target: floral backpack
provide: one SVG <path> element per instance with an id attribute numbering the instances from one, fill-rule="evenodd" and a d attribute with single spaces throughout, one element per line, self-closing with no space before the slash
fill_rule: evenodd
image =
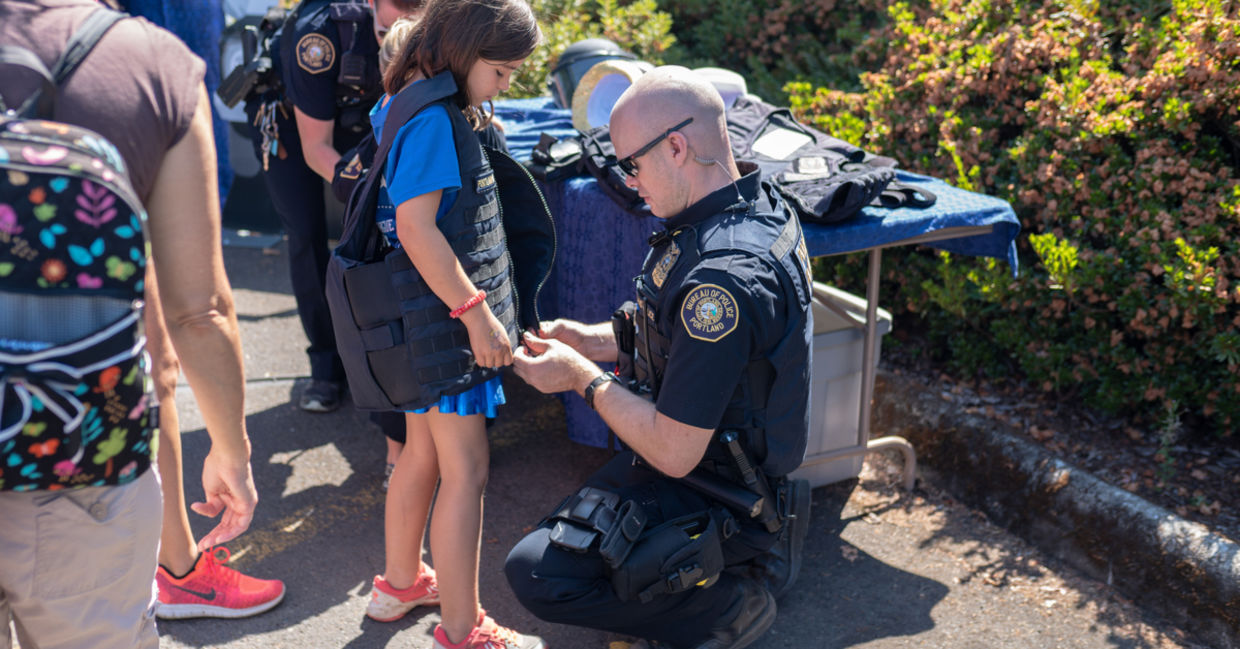
<path id="1" fill-rule="evenodd" d="M 150 466 L 153 452 L 151 438 L 157 426 L 142 327 L 142 303 L 148 247 L 145 230 L 145 212 L 133 189 L 117 149 L 103 137 L 87 130 L 53 120 L 57 86 L 69 77 L 98 40 L 123 14 L 101 9 L 86 18 L 51 71 L 31 51 L 13 46 L 0 46 L 0 65 L 21 66 L 42 76 L 44 86 L 16 110 L 8 110 L 0 97 L 0 491 L 48 490 L 120 484 L 133 480 Z"/>

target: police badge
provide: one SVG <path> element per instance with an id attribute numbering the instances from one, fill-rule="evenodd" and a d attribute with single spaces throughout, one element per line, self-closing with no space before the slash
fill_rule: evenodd
<path id="1" fill-rule="evenodd" d="M 661 288 L 666 280 L 669 273 L 679 256 L 680 250 L 674 241 L 672 241 L 662 257 L 652 270 L 651 274 L 652 280 L 656 288 Z"/>

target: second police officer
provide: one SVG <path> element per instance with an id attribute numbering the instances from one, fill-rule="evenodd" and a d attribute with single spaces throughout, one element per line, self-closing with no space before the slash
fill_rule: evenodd
<path id="1" fill-rule="evenodd" d="M 378 62 L 378 46 L 391 23 L 420 9 L 424 0 L 358 0 L 352 1 L 304 0 L 293 10 L 269 46 L 274 78 L 278 80 L 260 94 L 248 96 L 246 105 L 255 151 L 263 165 L 267 189 L 287 237 L 291 281 L 301 323 L 309 343 L 308 352 L 312 382 L 299 398 L 299 407 L 310 412 L 328 412 L 338 408 L 346 385 L 324 293 L 324 277 L 329 254 L 323 180 L 331 181 L 342 152 L 355 147 L 370 131 L 368 113 L 382 93 Z"/>

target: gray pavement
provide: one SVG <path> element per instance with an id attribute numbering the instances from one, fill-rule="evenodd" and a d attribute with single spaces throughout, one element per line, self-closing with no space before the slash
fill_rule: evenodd
<path id="1" fill-rule="evenodd" d="M 871 648 L 938 647 L 985 648 L 1152 648 L 1200 646 L 1100 583 L 1085 578 L 1000 529 L 929 483 L 908 494 L 896 488 L 899 469 L 877 454 L 868 460 L 860 480 L 815 489 L 813 518 L 800 582 L 780 603 L 776 626 L 752 647 Z M 418 609 L 400 621 L 383 625 L 363 617 L 371 579 L 383 567 L 383 439 L 379 430 L 348 406 L 325 416 L 302 413 L 292 402 L 308 378 L 305 345 L 289 288 L 283 244 L 268 248 L 229 245 L 224 254 L 238 303 L 246 362 L 248 423 L 261 505 L 249 533 L 229 544 L 235 567 L 255 576 L 283 578 L 289 591 L 284 602 L 268 613 L 248 619 L 160 621 L 161 647 L 263 647 L 428 648 L 438 611 Z M 542 516 L 607 457 L 607 452 L 569 441 L 559 400 L 535 393 L 510 374 L 505 383 L 510 402 L 491 429 L 491 476 L 487 490 L 481 573 L 482 605 L 501 623 L 541 635 L 556 649 L 584 647 L 624 649 L 631 638 L 540 622 L 524 611 L 511 595 L 500 570 L 507 551 Z M 189 389 L 183 386 L 177 398 L 183 421 L 187 490 L 191 501 L 202 497 L 198 471 L 209 443 Z M 209 529 L 210 522 L 191 513 L 197 535 Z"/>

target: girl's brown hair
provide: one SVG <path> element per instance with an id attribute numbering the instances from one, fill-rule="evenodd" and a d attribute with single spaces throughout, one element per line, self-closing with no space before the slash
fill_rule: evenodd
<path id="1" fill-rule="evenodd" d="M 388 67 L 383 78 L 384 89 L 390 95 L 396 95 L 418 71 L 428 79 L 445 70 L 451 71 L 458 90 L 454 100 L 475 127 L 481 127 L 490 121 L 492 110 L 484 112 L 470 105 L 467 93 L 466 80 L 471 67 L 480 59 L 496 62 L 518 61 L 527 58 L 539 44 L 541 36 L 536 19 L 527 0 L 430 0 L 412 35 Z"/>

